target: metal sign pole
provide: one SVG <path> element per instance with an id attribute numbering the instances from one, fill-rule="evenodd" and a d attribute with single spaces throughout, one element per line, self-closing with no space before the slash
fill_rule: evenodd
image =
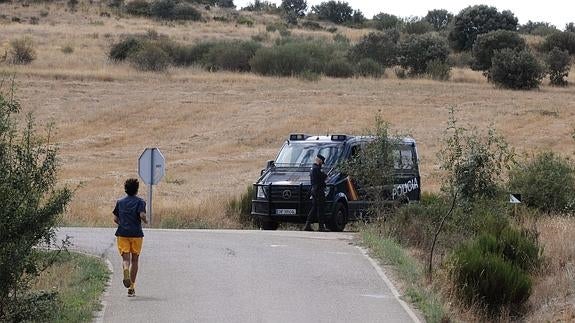
<path id="1" fill-rule="evenodd" d="M 151 158 L 150 169 L 151 181 L 149 185 L 148 186 L 148 200 L 149 212 L 150 228 L 152 225 L 152 203 L 153 189 L 154 169 L 154 151 L 157 149 L 152 147 L 151 152 Z"/>

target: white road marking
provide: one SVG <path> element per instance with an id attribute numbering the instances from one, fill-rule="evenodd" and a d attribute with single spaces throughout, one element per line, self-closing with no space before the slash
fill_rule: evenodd
<path id="1" fill-rule="evenodd" d="M 421 323 L 421 321 L 407 303 L 400 298 L 400 294 L 386 275 L 382 269 L 376 261 L 370 257 L 367 251 L 363 248 L 359 246 L 356 246 L 360 251 L 370 262 L 380 277 L 388 287 L 391 291 L 397 300 L 411 318 L 415 323 Z"/>
<path id="2" fill-rule="evenodd" d="M 287 245 L 277 245 L 273 244 L 269 246 L 273 248 L 283 247 L 287 247 Z"/>
<path id="3" fill-rule="evenodd" d="M 363 297 L 373 298 L 380 299 L 392 298 L 394 297 L 390 295 L 374 294 L 366 294 L 364 295 L 360 295 Z"/>

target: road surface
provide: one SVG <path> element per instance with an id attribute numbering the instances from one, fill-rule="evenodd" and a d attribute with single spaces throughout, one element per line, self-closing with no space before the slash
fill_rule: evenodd
<path id="1" fill-rule="evenodd" d="M 112 282 L 104 296 L 104 309 L 97 320 L 105 322 L 342 322 L 418 322 L 418 318 L 405 303 L 399 300 L 383 272 L 362 250 L 354 245 L 352 233 L 333 233 L 270 231 L 165 230 L 146 229 L 136 289 L 137 297 L 129 298 L 122 282 L 121 260 L 116 249 L 114 229 L 104 228 L 62 228 L 57 235 L 61 237 L 69 234 L 74 249 L 107 258 L 113 266 Z"/>

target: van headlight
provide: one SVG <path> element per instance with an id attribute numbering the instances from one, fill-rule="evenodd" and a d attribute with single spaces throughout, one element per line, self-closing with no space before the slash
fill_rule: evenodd
<path id="1" fill-rule="evenodd" d="M 325 195 L 325 197 L 328 197 L 331 191 L 331 187 L 326 187 L 324 191 Z"/>
<path id="2" fill-rule="evenodd" d="M 257 189 L 257 198 L 261 199 L 265 199 L 267 198 L 266 193 L 267 190 L 262 186 L 258 186 Z"/>

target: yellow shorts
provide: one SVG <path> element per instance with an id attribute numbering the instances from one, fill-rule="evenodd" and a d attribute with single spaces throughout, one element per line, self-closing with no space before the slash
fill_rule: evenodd
<path id="1" fill-rule="evenodd" d="M 125 253 L 130 253 L 134 254 L 139 255 L 141 251 L 143 242 L 143 238 L 141 237 L 121 237 L 117 236 L 117 242 L 118 250 L 120 254 L 121 255 Z"/>

